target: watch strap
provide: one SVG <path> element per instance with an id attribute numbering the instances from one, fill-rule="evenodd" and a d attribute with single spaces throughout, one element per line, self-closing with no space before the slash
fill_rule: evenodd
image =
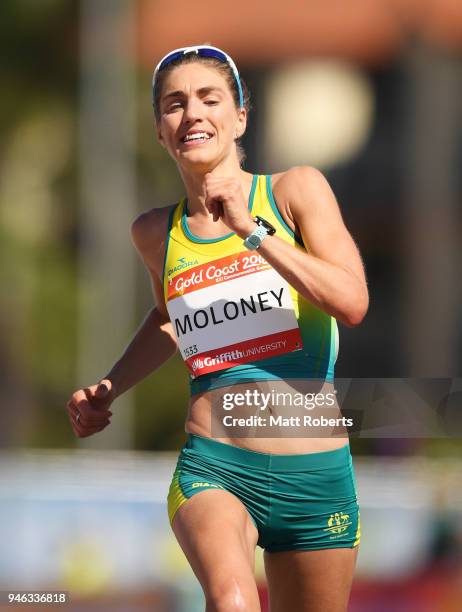
<path id="1" fill-rule="evenodd" d="M 276 232 L 276 228 L 264 218 L 261 216 L 257 215 L 254 219 L 255 222 L 259 225 L 266 228 L 267 230 L 268 235 L 274 235 Z"/>

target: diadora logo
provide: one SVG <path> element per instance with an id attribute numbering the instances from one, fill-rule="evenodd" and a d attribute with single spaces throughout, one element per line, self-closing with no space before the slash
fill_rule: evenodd
<path id="1" fill-rule="evenodd" d="M 328 527 L 323 530 L 327 531 L 333 534 L 343 534 L 352 523 L 349 515 L 342 512 L 337 512 L 332 514 L 331 514 L 327 522 Z"/>
<path id="2" fill-rule="evenodd" d="M 212 488 L 217 488 L 224 489 L 224 487 L 220 485 L 210 483 L 206 482 L 194 482 L 193 484 L 192 482 L 191 488 L 207 487 Z"/>
<path id="3" fill-rule="evenodd" d="M 176 265 L 172 268 L 168 270 L 168 276 L 172 275 L 174 273 L 184 269 L 198 264 L 199 262 L 197 259 L 188 261 L 187 262 L 186 257 L 182 257 L 177 259 L 177 265 Z"/>
<path id="4" fill-rule="evenodd" d="M 204 361 L 200 358 L 198 357 L 193 360 L 191 364 L 193 371 L 195 371 L 203 367 L 204 365 Z"/>

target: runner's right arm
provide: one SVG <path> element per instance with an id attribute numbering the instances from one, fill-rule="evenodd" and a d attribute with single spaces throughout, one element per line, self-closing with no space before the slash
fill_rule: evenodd
<path id="1" fill-rule="evenodd" d="M 153 210 L 140 216 L 132 223 L 131 232 L 134 245 L 149 274 L 156 306 L 151 309 L 123 354 L 105 378 L 110 380 L 114 389 L 115 397 L 119 396 L 157 369 L 177 351 L 177 342 L 165 303 L 161 278 L 161 271 L 163 262 L 167 215 L 165 210 Z"/>
<path id="2" fill-rule="evenodd" d="M 177 351 L 177 342 L 166 309 L 159 281 L 153 274 L 152 279 L 153 290 L 157 298 L 157 305 L 151 309 L 123 354 L 110 371 L 104 378 L 112 382 L 115 398 L 134 386 L 148 375 L 157 369 Z"/>
<path id="3" fill-rule="evenodd" d="M 67 409 L 73 429 L 78 437 L 86 437 L 104 429 L 110 422 L 111 413 L 109 407 L 116 398 L 139 382 L 166 362 L 177 350 L 177 341 L 166 308 L 160 275 L 166 236 L 166 211 L 152 211 L 141 215 L 135 220 L 131 227 L 133 242 L 149 273 L 156 305 L 150 310 L 122 355 L 107 375 L 94 385 L 75 391 L 67 404 Z"/>

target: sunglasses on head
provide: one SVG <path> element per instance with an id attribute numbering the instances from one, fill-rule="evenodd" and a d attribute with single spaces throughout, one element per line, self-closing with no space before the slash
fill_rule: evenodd
<path id="1" fill-rule="evenodd" d="M 155 86 L 158 73 L 170 64 L 187 54 L 194 53 L 202 57 L 207 57 L 216 59 L 229 65 L 233 73 L 237 86 L 239 97 L 239 104 L 240 108 L 244 108 L 244 99 L 242 87 L 237 67 L 231 57 L 221 50 L 215 47 L 202 45 L 200 46 L 193 46 L 176 49 L 164 56 L 157 65 L 154 71 L 152 81 L 152 88 L 153 102 L 155 98 Z"/>

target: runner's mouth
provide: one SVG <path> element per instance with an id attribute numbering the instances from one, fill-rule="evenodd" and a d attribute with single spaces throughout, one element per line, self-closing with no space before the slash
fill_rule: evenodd
<path id="1" fill-rule="evenodd" d="M 185 135 L 181 140 L 182 143 L 187 144 L 199 144 L 207 142 L 214 137 L 211 133 L 204 131 L 198 132 L 192 132 Z"/>

